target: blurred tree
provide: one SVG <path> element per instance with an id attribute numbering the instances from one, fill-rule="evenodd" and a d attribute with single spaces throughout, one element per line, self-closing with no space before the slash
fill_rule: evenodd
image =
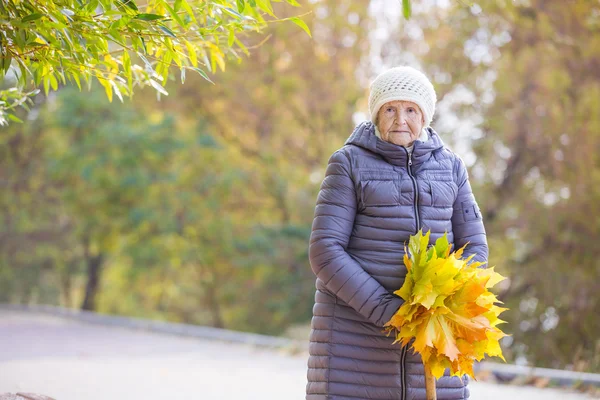
<path id="1" fill-rule="evenodd" d="M 600 190 L 600 160 L 598 150 L 600 141 L 600 3 L 591 1 L 564 2 L 535 0 L 514 2 L 500 2 L 481 0 L 467 8 L 454 4 L 417 17 L 429 47 L 424 59 L 425 68 L 436 81 L 444 109 L 454 112 L 461 118 L 475 123 L 473 149 L 477 157 L 471 168 L 472 179 L 485 217 L 491 248 L 490 265 L 497 265 L 510 276 L 510 284 L 502 297 L 511 309 L 506 315 L 513 335 L 506 343 L 506 353 L 513 359 L 522 357 L 534 365 L 600 371 L 600 343 L 597 333 L 600 327 L 597 311 L 600 307 L 598 278 L 600 250 L 594 243 L 600 235 Z"/>
<path id="2" fill-rule="evenodd" d="M 72 225 L 73 233 L 87 270 L 87 279 L 82 309 L 94 310 L 100 282 L 102 268 L 107 258 L 116 250 L 122 235 L 132 232 L 144 221 L 146 199 L 155 182 L 162 179 L 161 171 L 179 145 L 177 140 L 164 133 L 172 129 L 173 119 L 163 119 L 157 122 L 143 118 L 132 109 L 107 103 L 96 91 L 84 101 L 76 95 L 76 90 L 69 88 L 59 95 L 52 107 L 56 107 L 55 115 L 48 127 L 54 131 L 48 134 L 45 143 L 48 176 L 57 188 L 55 196 L 62 207 L 62 217 Z"/>
<path id="3" fill-rule="evenodd" d="M 8 120 L 20 121 L 13 111 L 19 106 L 27 107 L 27 97 L 38 92 L 32 88 L 43 85 L 46 95 L 50 89 L 57 90 L 59 83 L 75 82 L 81 90 L 81 80 L 90 83 L 93 76 L 104 87 L 109 100 L 114 94 L 122 101 L 122 96 L 133 96 L 133 85 L 147 85 L 166 95 L 165 84 L 170 66 L 175 65 L 180 69 L 182 84 L 187 71 L 196 71 L 209 80 L 205 70 L 215 71 L 218 66 L 223 71 L 227 56 L 239 58 L 238 51 L 248 51 L 239 38 L 248 32 L 259 31 L 265 26 L 265 13 L 275 18 L 270 0 L 219 0 L 211 1 L 189 0 L 151 0 L 139 8 L 135 0 L 71 0 L 58 2 L 47 0 L 42 1 L 20 0 L 0 3 L 0 19 L 4 20 L 0 42 L 0 82 L 5 76 L 10 76 L 9 88 L 0 91 L 0 125 L 6 124 Z M 297 17 L 291 17 L 293 22 L 306 29 L 305 23 Z M 297 0 L 286 0 L 290 5 L 298 6 Z"/>
<path id="4" fill-rule="evenodd" d="M 385 22 L 371 18 L 363 4 L 322 0 L 306 5 L 313 41 L 292 24 L 271 24 L 250 40 L 259 43 L 245 61 L 216 76 L 215 87 L 198 77 L 190 77 L 186 85 L 166 87 L 181 96 L 164 99 L 158 108 L 153 96 L 141 96 L 136 104 L 106 105 L 97 94 L 83 96 L 75 90 L 58 94 L 28 116 L 27 124 L 10 124 L 0 136 L 0 171 L 2 218 L 0 229 L 0 301 L 80 304 L 104 311 L 270 333 L 279 333 L 290 323 L 309 320 L 314 280 L 306 259 L 306 245 L 314 208 L 314 200 L 328 156 L 343 143 L 353 126 L 353 113 L 364 106 L 368 71 L 363 68 L 374 59 L 368 34 Z M 472 182 L 485 215 L 491 250 L 490 262 L 511 278 L 502 297 L 507 303 L 512 343 L 505 341 L 505 354 L 513 360 L 523 357 L 534 365 L 600 371 L 600 345 L 598 341 L 598 250 L 594 241 L 598 235 L 600 121 L 600 12 L 598 3 L 546 1 L 495 2 L 483 0 L 467 6 L 452 1 L 448 7 L 426 7 L 426 2 L 415 2 L 413 16 L 384 42 L 382 66 L 421 60 L 440 97 L 436 127 L 452 146 L 470 138 L 473 152 L 460 152 L 469 163 Z M 283 7 L 276 15 L 287 15 Z"/>
<path id="5" fill-rule="evenodd" d="M 300 216 L 289 203 L 288 194 L 295 191 L 294 185 L 306 187 L 310 173 L 323 174 L 324 164 L 333 151 L 341 145 L 354 126 L 353 118 L 358 102 L 365 94 L 364 85 L 355 72 L 368 52 L 369 44 L 367 34 L 372 23 L 363 5 L 330 1 L 319 1 L 309 7 L 312 12 L 307 20 L 314 36 L 312 40 L 286 25 L 273 25 L 265 32 L 269 38 L 265 44 L 254 51 L 244 63 L 234 65 L 217 78 L 218 85 L 205 85 L 200 92 L 191 85 L 179 89 L 181 96 L 179 102 L 165 101 L 168 110 L 184 106 L 190 116 L 199 116 L 206 119 L 215 135 L 231 146 L 238 148 L 247 163 L 264 176 L 261 186 L 257 188 L 261 196 L 270 198 L 273 208 L 272 219 L 282 223 L 297 221 L 306 222 L 309 215 Z M 305 206 L 312 211 L 317 185 L 312 184 Z"/>
<path id="6" fill-rule="evenodd" d="M 354 127 L 353 116 L 365 92 L 365 83 L 357 72 L 368 52 L 369 44 L 368 32 L 373 23 L 364 5 L 327 0 L 311 3 L 307 22 L 313 34 L 312 40 L 291 26 L 283 24 L 271 25 L 265 33 L 270 37 L 263 45 L 254 50 L 248 59 L 216 77 L 217 86 L 204 85 L 201 90 L 192 84 L 178 88 L 178 102 L 167 98 L 163 102 L 167 110 L 183 110 L 182 115 L 193 121 L 199 118 L 207 121 L 209 131 L 225 146 L 236 151 L 236 164 L 249 175 L 237 198 L 240 206 L 249 212 L 241 218 L 255 226 L 245 245 L 247 254 L 242 268 L 235 262 L 237 274 L 248 277 L 247 290 L 237 294 L 238 304 L 228 307 L 237 317 L 227 320 L 252 331 L 281 332 L 288 323 L 309 320 L 314 294 L 314 277 L 306 261 L 306 249 L 316 194 L 328 159 L 332 152 L 341 146 Z M 285 10 L 277 10 L 277 15 L 285 15 Z"/>
<path id="7" fill-rule="evenodd" d="M 148 223 L 132 237 L 125 249 L 125 254 L 134 265 L 126 274 L 135 282 L 124 288 L 143 298 L 143 308 L 168 314 L 181 321 L 223 327 L 227 324 L 226 312 L 228 292 L 238 291 L 237 278 L 233 273 L 233 266 L 236 261 L 236 243 L 243 238 L 250 211 L 246 207 L 256 207 L 245 200 L 241 189 L 249 177 L 238 169 L 236 159 L 200 126 L 195 129 L 177 131 L 176 136 L 183 146 L 169 163 L 163 160 L 163 173 L 168 177 L 157 184 L 148 199 L 150 213 Z M 119 296 L 107 296 L 106 307 L 121 312 L 126 311 L 119 305 Z M 144 268 L 134 266 L 143 264 Z"/>
<path id="8" fill-rule="evenodd" d="M 7 190 L 2 198 L 5 211 L 1 240 L 0 287 L 4 301 L 58 303 L 72 307 L 77 300 L 86 309 L 273 333 L 282 331 L 290 321 L 305 318 L 310 306 L 307 301 L 313 282 L 302 290 L 297 281 L 306 282 L 302 261 L 306 256 L 305 232 L 290 226 L 277 230 L 261 226 L 261 219 L 270 214 L 270 203 L 251 189 L 261 183 L 261 175 L 249 167 L 235 146 L 230 147 L 209 135 L 204 125 L 192 126 L 178 124 L 161 111 L 141 113 L 132 107 L 106 103 L 96 89 L 87 96 L 81 96 L 76 89 L 66 88 L 48 100 L 31 124 L 14 124 L 5 129 L 12 146 L 3 146 L 2 171 Z M 29 177 L 45 184 L 41 188 L 29 183 Z M 280 261 L 290 268 L 276 267 Z M 262 309 L 262 299 L 269 299 Z"/>
<path id="9" fill-rule="evenodd" d="M 163 180 L 148 198 L 148 205 L 152 211 L 145 225 L 127 238 L 127 245 L 123 246 L 120 259 L 129 259 L 123 269 L 114 269 L 101 300 L 101 309 L 122 313 L 132 313 L 153 317 L 167 317 L 178 321 L 268 333 L 279 333 L 293 321 L 306 319 L 311 306 L 306 300 L 312 295 L 313 278 L 307 286 L 307 271 L 302 264 L 306 258 L 306 229 L 287 224 L 281 228 L 265 226 L 270 210 L 270 202 L 252 190 L 260 185 L 261 173 L 248 168 L 238 149 L 212 137 L 203 124 L 199 124 L 197 129 L 178 130 L 177 136 L 185 145 L 170 162 L 165 164 L 165 173 L 174 179 Z M 130 308 L 123 307 L 122 292 L 136 296 L 138 300 L 130 303 Z"/>
<path id="10" fill-rule="evenodd" d="M 47 178 L 43 144 L 45 132 L 38 120 L 30 123 L 12 125 L 6 128 L 0 138 L 0 207 L 2 211 L 0 229 L 0 302 L 54 302 L 59 285 L 53 281 L 51 271 L 69 266 L 72 256 L 67 244 L 68 222 L 60 218 L 53 193 L 55 184 Z"/>

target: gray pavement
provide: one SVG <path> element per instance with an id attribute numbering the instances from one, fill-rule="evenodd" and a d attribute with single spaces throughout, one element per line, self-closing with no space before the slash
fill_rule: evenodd
<path id="1" fill-rule="evenodd" d="M 306 354 L 295 355 L 280 351 L 237 344 L 160 334 L 113 327 L 94 325 L 47 315 L 0 310 L 0 393 L 21 391 L 49 395 L 58 400 L 87 400 L 134 399 L 155 400 L 169 398 L 210 400 L 214 399 L 261 400 L 303 399 L 306 380 Z M 500 385 L 474 381 L 471 386 L 471 399 L 494 400 L 590 400 L 590 396 L 564 390 Z"/>

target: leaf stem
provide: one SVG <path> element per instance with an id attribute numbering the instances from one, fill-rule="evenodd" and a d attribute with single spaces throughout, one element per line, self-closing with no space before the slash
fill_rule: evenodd
<path id="1" fill-rule="evenodd" d="M 432 373 L 430 367 L 424 363 L 425 375 L 426 395 L 426 399 L 429 400 L 437 400 L 436 387 L 436 382 L 435 378 Z"/>

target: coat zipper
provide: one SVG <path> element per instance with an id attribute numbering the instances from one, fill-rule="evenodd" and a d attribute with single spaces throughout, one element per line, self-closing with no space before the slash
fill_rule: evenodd
<path id="1" fill-rule="evenodd" d="M 405 149 L 407 152 L 408 157 L 407 164 L 407 170 L 412 181 L 415 195 L 414 200 L 414 211 L 415 215 L 417 232 L 419 231 L 420 227 L 420 222 L 418 210 L 418 201 L 419 197 L 418 186 L 415 178 L 412 172 L 412 153 Z M 405 363 L 407 351 L 407 346 L 403 346 L 401 353 L 401 365 L 402 369 L 401 373 L 402 395 L 401 400 L 406 400 L 406 367 Z"/>
<path id="2" fill-rule="evenodd" d="M 418 211 L 418 202 L 419 196 L 417 183 L 415 178 L 412 173 L 412 153 L 408 153 L 408 157 L 407 168 L 409 175 L 411 178 L 415 192 L 414 210 L 416 222 L 417 232 L 420 230 L 420 221 Z"/>
<path id="3" fill-rule="evenodd" d="M 407 351 L 407 346 L 403 346 L 401 352 L 401 365 L 402 369 L 401 373 L 401 377 L 402 393 L 401 400 L 405 400 L 406 398 L 406 367 L 405 362 Z"/>

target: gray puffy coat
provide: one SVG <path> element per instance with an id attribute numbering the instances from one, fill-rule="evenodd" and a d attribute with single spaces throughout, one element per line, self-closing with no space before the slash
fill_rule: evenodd
<path id="1" fill-rule="evenodd" d="M 415 400 L 425 399 L 424 371 L 420 356 L 398 344 L 392 345 L 393 335 L 386 337 L 382 328 L 404 301 L 392 293 L 402 286 L 406 271 L 403 261 L 404 245 L 418 229 L 431 230 L 431 243 L 446 232 L 455 249 L 469 242 L 464 255 L 475 254 L 474 260 L 487 261 L 488 251 L 485 231 L 480 211 L 472 192 L 464 163 L 456 154 L 446 148 L 436 132 L 428 128 L 429 138 L 426 142 L 416 141 L 411 157 L 405 148 L 383 141 L 375 136 L 373 123 L 365 122 L 357 127 L 342 148 L 334 153 L 330 159 L 317 201 L 310 242 L 309 254 L 311 266 L 317 277 L 309 350 L 307 400 L 390 399 Z M 461 378 L 445 376 L 437 381 L 438 400 L 468 399 L 467 376 Z"/>

